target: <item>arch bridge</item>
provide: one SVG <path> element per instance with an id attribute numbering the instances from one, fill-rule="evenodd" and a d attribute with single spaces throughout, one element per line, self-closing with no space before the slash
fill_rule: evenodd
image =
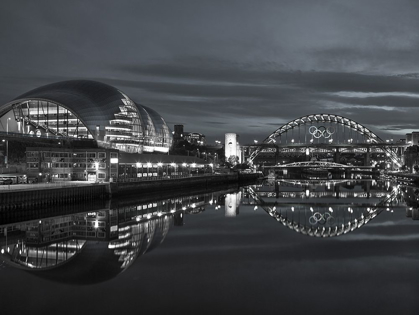
<path id="1" fill-rule="evenodd" d="M 326 151 L 333 152 L 337 155 L 342 152 L 356 149 L 369 155 L 372 148 L 377 151 L 383 153 L 385 157 L 398 167 L 402 166 L 402 159 L 393 145 L 383 140 L 368 128 L 353 120 L 339 115 L 329 114 L 313 114 L 300 117 L 285 124 L 273 132 L 261 143 L 255 146 L 254 150 L 250 155 L 247 162 L 251 164 L 260 153 L 272 150 L 271 148 L 286 147 L 289 151 L 304 152 L 308 156 L 313 148 Z"/>

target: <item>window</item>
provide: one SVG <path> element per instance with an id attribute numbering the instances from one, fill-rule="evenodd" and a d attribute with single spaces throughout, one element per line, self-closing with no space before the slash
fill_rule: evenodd
<path id="1" fill-rule="evenodd" d="M 106 158 L 106 152 L 99 152 L 98 154 L 98 158 L 103 159 L 101 158 Z"/>

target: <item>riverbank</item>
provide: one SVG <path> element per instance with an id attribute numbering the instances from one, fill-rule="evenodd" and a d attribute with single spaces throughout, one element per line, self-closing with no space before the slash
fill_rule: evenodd
<path id="1" fill-rule="evenodd" d="M 258 179 L 259 174 L 248 174 L 232 173 L 230 174 L 219 174 L 181 178 L 173 179 L 169 178 L 128 182 L 108 183 L 96 183 L 88 184 L 81 182 L 74 184 L 70 183 L 61 185 L 30 185 L 19 187 L 12 185 L 6 189 L 0 190 L 0 211 L 5 211 L 17 209 L 30 209 L 40 207 L 47 207 L 55 205 L 62 205 L 75 204 L 81 202 L 91 202 L 97 200 L 108 200 L 112 198 L 139 196 L 146 194 L 162 191 L 169 191 L 193 188 L 200 188 L 205 189 L 227 184 L 242 185 L 254 182 Z"/>

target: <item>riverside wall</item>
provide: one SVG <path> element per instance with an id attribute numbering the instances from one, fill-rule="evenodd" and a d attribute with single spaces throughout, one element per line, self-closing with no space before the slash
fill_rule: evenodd
<path id="1" fill-rule="evenodd" d="M 211 175 L 171 179 L 165 179 L 128 182 L 108 183 L 85 185 L 81 186 L 57 187 L 46 188 L 33 186 L 29 189 L 4 190 L 0 192 L 0 212 L 12 211 L 18 209 L 50 208 L 56 205 L 65 205 L 83 203 L 88 203 L 100 200 L 108 200 L 115 197 L 119 198 L 121 197 L 139 195 L 167 191 L 197 188 L 206 189 L 213 188 L 218 186 L 223 187 L 231 185 L 239 186 L 254 182 L 258 179 L 258 174 L 246 174 L 233 173 L 229 174 Z"/>
<path id="2" fill-rule="evenodd" d="M 165 179 L 148 181 L 130 182 L 111 183 L 110 190 L 112 194 L 112 197 L 117 197 L 142 193 L 146 193 L 162 191 L 177 190 L 192 188 L 211 188 L 220 185 L 243 185 L 257 180 L 260 174 L 248 173 L 250 174 L 231 173 L 229 174 L 209 175 L 203 176 L 189 177 L 174 179 Z"/>

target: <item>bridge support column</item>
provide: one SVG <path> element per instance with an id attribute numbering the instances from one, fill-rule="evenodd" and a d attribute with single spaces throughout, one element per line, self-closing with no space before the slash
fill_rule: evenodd
<path id="1" fill-rule="evenodd" d="M 412 211 L 412 219 L 415 220 L 419 220 L 419 209 L 417 208 L 413 208 Z"/>
<path id="2" fill-rule="evenodd" d="M 366 181 L 365 183 L 364 181 L 364 192 L 368 193 L 367 194 L 367 199 L 369 199 L 371 194 L 370 192 L 371 188 L 371 183 L 370 181 Z"/>
<path id="3" fill-rule="evenodd" d="M 307 161 L 310 161 L 311 157 L 310 159 L 310 150 L 308 146 L 305 150 L 305 158 L 306 156 L 305 160 Z"/>
<path id="4" fill-rule="evenodd" d="M 334 162 L 336 163 L 340 163 L 340 148 L 337 147 L 336 150 L 334 157 Z"/>
<path id="5" fill-rule="evenodd" d="M 370 150 L 371 151 L 369 147 L 367 147 L 367 152 L 365 153 L 364 162 L 364 166 L 370 166 L 370 160 L 371 154 Z"/>

